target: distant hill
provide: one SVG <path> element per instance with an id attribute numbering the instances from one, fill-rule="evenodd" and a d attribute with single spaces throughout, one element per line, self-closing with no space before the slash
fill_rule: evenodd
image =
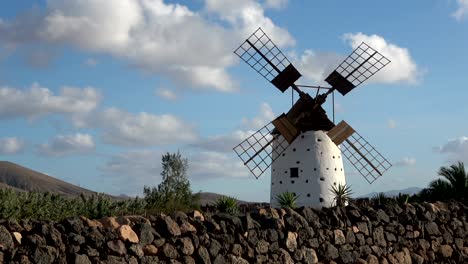
<path id="1" fill-rule="evenodd" d="M 398 190 L 392 190 L 383 192 L 387 197 L 391 197 L 398 196 L 399 193 L 403 194 L 407 194 L 412 195 L 417 193 L 421 191 L 422 189 L 423 188 L 415 187 L 409 187 L 409 188 Z M 361 196 L 359 197 L 361 198 L 371 198 L 381 192 L 373 192 L 365 195 Z"/>
<path id="2" fill-rule="evenodd" d="M 66 182 L 47 175 L 30 169 L 8 161 L 0 161 L 0 188 L 4 188 L 9 187 L 19 191 L 27 191 L 48 192 L 72 196 L 78 195 L 82 193 L 87 194 L 91 194 L 95 192 Z"/>

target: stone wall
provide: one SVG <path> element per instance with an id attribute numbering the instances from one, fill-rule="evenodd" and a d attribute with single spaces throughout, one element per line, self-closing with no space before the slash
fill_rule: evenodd
<path id="1" fill-rule="evenodd" d="M 188 215 L 180 212 L 167 216 L 163 215 L 144 217 L 138 216 L 112 217 L 94 221 L 83 217 L 68 219 L 58 223 L 30 220 L 12 221 L 0 220 L 0 263 L 226 263 L 449 263 L 468 263 L 468 237 L 467 206 L 453 202 L 448 204 L 438 203 L 407 204 L 402 206 L 392 205 L 376 207 L 350 205 L 343 209 L 335 208 L 316 210 L 310 208 L 288 209 L 262 209 L 237 217 L 226 214 L 216 214 L 193 212 Z"/>

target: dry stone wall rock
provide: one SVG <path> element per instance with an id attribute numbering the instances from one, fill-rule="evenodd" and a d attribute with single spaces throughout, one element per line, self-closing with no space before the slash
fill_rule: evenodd
<path id="1" fill-rule="evenodd" d="M 468 263 L 468 208 L 461 202 L 375 206 L 376 208 L 351 204 L 344 208 L 330 208 L 319 210 L 310 208 L 288 209 L 264 208 L 237 216 L 225 214 L 202 213 L 197 210 L 188 214 L 179 212 L 169 215 L 107 217 L 102 219 L 72 218 L 57 222 L 29 220 L 0 220 L 0 263 L 77 263 L 81 264 L 96 263 L 254 263 L 384 263 Z"/>

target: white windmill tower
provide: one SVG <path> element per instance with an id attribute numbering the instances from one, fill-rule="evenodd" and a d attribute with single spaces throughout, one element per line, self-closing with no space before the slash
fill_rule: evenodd
<path id="1" fill-rule="evenodd" d="M 332 186 L 344 185 L 346 181 L 343 166 L 342 154 L 370 184 L 391 167 L 390 163 L 350 126 L 346 122 L 342 121 L 336 125 L 327 116 L 322 106 L 328 96 L 336 90 L 345 95 L 387 65 L 390 61 L 364 42 L 350 54 L 325 80 L 331 87 L 308 86 L 294 84 L 302 76 L 260 27 L 234 52 L 238 56 L 283 93 L 290 87 L 299 94 L 299 98 L 288 112 L 281 115 L 236 146 L 234 150 L 257 179 L 271 166 L 271 188 L 270 203 L 272 207 L 279 207 L 275 197 L 286 191 L 296 193 L 298 206 L 327 207 L 334 205 L 334 197 L 331 191 Z M 298 87 L 317 88 L 315 99 L 302 91 Z M 319 94 L 322 89 L 327 92 Z"/>

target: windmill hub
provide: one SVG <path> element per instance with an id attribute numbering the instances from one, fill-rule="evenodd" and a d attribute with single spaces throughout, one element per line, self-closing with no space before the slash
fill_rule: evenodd
<path id="1" fill-rule="evenodd" d="M 276 199 L 277 195 L 289 191 L 295 192 L 298 197 L 297 204 L 300 206 L 327 207 L 333 204 L 335 198 L 330 191 L 331 186 L 345 185 L 345 177 L 340 149 L 336 145 L 327 135 L 323 130 L 309 131 L 303 133 L 278 157 L 273 157 L 276 161 L 272 163 L 271 178 L 271 206 L 275 207 L 279 206 Z M 277 143 L 273 142 L 272 148 L 277 147 Z"/>
<path id="2" fill-rule="evenodd" d="M 257 179 L 271 166 L 271 206 L 279 206 L 275 197 L 285 192 L 294 192 L 298 197 L 298 206 L 327 207 L 333 205 L 334 196 L 330 189 L 345 184 L 345 178 L 342 157 L 343 155 L 370 184 L 391 167 L 390 163 L 348 124 L 344 120 L 335 125 L 328 117 L 322 106 L 328 96 L 335 91 L 345 95 L 376 73 L 390 62 L 387 58 L 363 42 L 324 80 L 332 86 L 326 93 L 319 94 L 319 86 L 315 98 L 300 90 L 295 83 L 301 76 L 299 72 L 263 31 L 260 27 L 235 51 L 237 55 L 283 93 L 290 87 L 299 94 L 299 98 L 287 113 L 282 114 L 236 146 L 234 150 Z"/>

